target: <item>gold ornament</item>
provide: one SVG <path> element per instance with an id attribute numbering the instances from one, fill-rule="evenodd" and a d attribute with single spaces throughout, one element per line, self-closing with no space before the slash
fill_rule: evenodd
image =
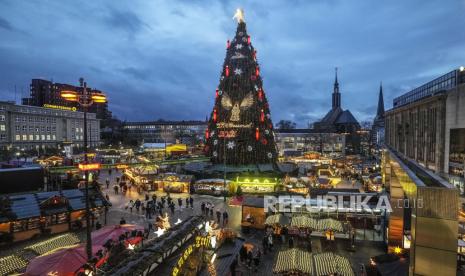
<path id="1" fill-rule="evenodd" d="M 224 93 L 221 100 L 221 105 L 227 110 L 231 110 L 232 108 L 231 114 L 230 121 L 235 122 L 236 122 L 240 121 L 240 114 L 241 110 L 245 110 L 249 108 L 253 105 L 253 97 L 252 93 L 248 93 L 242 100 L 239 104 L 239 102 L 233 103 L 231 99 L 227 93 Z"/>

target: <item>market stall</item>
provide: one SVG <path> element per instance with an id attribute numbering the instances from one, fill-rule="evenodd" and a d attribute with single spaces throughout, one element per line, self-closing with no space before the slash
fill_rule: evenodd
<path id="1" fill-rule="evenodd" d="M 222 179 L 203 179 L 196 181 L 194 184 L 194 190 L 196 194 L 206 194 L 211 195 L 220 196 L 224 194 L 223 192 L 225 191 L 229 191 L 229 189 L 231 181 Z M 226 186 L 225 188 L 225 184 L 226 182 Z"/>
<path id="2" fill-rule="evenodd" d="M 268 216 L 265 221 L 265 225 L 278 225 L 282 226 L 289 225 L 290 221 L 288 217 L 283 215 L 284 214 L 276 214 L 274 215 Z"/>
<path id="3" fill-rule="evenodd" d="M 168 173 L 160 175 L 154 180 L 154 184 L 157 190 L 163 190 L 164 192 L 183 193 L 189 193 L 191 183 L 193 179 L 193 175 L 187 175 L 171 173 Z"/>
<path id="4" fill-rule="evenodd" d="M 312 253 L 295 248 L 292 249 L 290 249 L 278 252 L 277 256 L 276 261 L 273 268 L 273 273 L 284 275 L 290 275 L 288 274 L 297 275 L 313 275 L 313 264 Z M 326 275 L 325 273 L 320 275 Z"/>
<path id="5" fill-rule="evenodd" d="M 264 229 L 265 227 L 265 219 L 266 221 L 264 206 L 264 199 L 261 197 L 245 197 L 242 204 L 242 214 L 241 225 L 244 230 L 248 230 L 249 228 Z"/>
<path id="6" fill-rule="evenodd" d="M 241 177 L 237 177 L 235 183 L 236 187 L 240 186 L 243 193 L 248 193 L 252 194 L 256 193 L 260 194 L 267 193 L 273 193 L 275 190 L 276 185 L 278 184 L 278 180 L 275 178 L 261 178 Z"/>

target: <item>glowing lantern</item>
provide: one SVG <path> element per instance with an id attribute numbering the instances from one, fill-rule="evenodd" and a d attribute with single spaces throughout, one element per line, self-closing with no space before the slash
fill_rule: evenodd
<path id="1" fill-rule="evenodd" d="M 259 65 L 258 67 L 257 65 L 255 75 L 258 77 L 260 73 Z"/>
<path id="2" fill-rule="evenodd" d="M 261 102 L 263 99 L 263 92 L 261 88 L 258 90 L 258 97 Z"/>
<path id="3" fill-rule="evenodd" d="M 231 41 L 227 40 L 227 49 L 231 48 L 230 47 L 230 42 Z"/>
<path id="4" fill-rule="evenodd" d="M 216 122 L 217 120 L 217 111 L 218 110 L 214 109 L 213 117 L 213 121 Z"/>
<path id="5" fill-rule="evenodd" d="M 261 111 L 260 117 L 260 121 L 263 122 L 264 122 L 264 119 L 265 117 L 263 109 Z"/>
<path id="6" fill-rule="evenodd" d="M 209 139 L 209 132 L 208 128 L 205 132 L 205 135 L 206 139 Z"/>
<path id="7" fill-rule="evenodd" d="M 247 42 L 250 46 L 251 40 L 250 36 L 247 36 Z"/>
<path id="8" fill-rule="evenodd" d="M 219 94 L 219 90 L 217 88 L 215 94 L 215 99 L 218 98 Z"/>
<path id="9" fill-rule="evenodd" d="M 229 75 L 229 67 L 230 66 L 226 65 L 225 72 L 226 77 L 230 76 Z"/>
<path id="10" fill-rule="evenodd" d="M 256 127 L 255 136 L 256 140 L 258 141 L 260 137 L 259 129 L 257 128 Z"/>

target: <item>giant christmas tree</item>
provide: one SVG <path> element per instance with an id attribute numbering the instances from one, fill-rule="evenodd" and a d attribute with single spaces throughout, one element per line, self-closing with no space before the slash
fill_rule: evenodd
<path id="1" fill-rule="evenodd" d="M 235 16 L 238 21 L 236 34 L 232 42 L 228 40 L 226 56 L 223 66 L 219 85 L 215 93 L 215 104 L 211 114 L 206 133 L 206 151 L 212 159 L 212 163 L 222 163 L 238 165 L 275 163 L 277 156 L 269 107 L 262 84 L 262 79 L 260 75 L 260 69 L 256 57 L 257 51 L 252 47 L 250 37 L 247 33 L 242 11 L 238 10 Z"/>

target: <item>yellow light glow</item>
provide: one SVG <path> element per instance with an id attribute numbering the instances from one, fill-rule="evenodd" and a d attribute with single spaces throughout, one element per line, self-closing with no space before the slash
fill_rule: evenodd
<path id="1" fill-rule="evenodd" d="M 464 66 L 460 66 L 459 70 L 461 71 L 461 72 L 465 70 L 465 67 Z"/>
<path id="2" fill-rule="evenodd" d="M 77 93 L 74 91 L 62 91 L 61 93 L 61 97 L 68 101 L 77 101 Z"/>
<path id="3" fill-rule="evenodd" d="M 107 99 L 105 94 L 101 93 L 93 93 L 91 97 L 94 102 L 97 103 L 103 103 L 107 102 Z"/>
<path id="4" fill-rule="evenodd" d="M 397 254 L 400 254 L 402 251 L 402 249 L 398 246 L 394 248 L 394 252 Z"/>

